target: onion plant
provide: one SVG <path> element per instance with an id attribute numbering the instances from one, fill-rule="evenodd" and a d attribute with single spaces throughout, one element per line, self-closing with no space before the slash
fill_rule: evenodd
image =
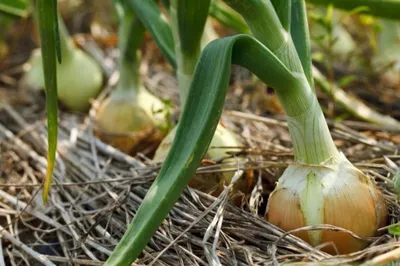
<path id="1" fill-rule="evenodd" d="M 58 97 L 61 103 L 71 111 L 80 112 L 89 110 L 90 105 L 90 99 L 95 98 L 102 88 L 103 80 L 102 70 L 95 60 L 74 45 L 72 38 L 69 35 L 66 27 L 61 17 L 58 14 L 60 44 L 63 60 L 59 67 L 57 74 L 58 90 Z M 32 88 L 39 88 L 43 89 L 45 86 L 44 76 L 42 66 L 42 53 L 38 50 L 34 50 L 29 61 L 26 65 L 26 72 L 23 78 L 23 85 Z"/>
<path id="2" fill-rule="evenodd" d="M 140 21 L 136 17 L 132 8 L 123 1 L 115 1 L 115 5 L 120 19 L 119 34 L 119 49 L 120 53 L 119 66 L 119 81 L 115 90 L 101 103 L 96 115 L 97 135 L 106 142 L 127 153 L 134 153 L 144 149 L 149 150 L 149 146 L 153 146 L 152 150 L 154 151 L 154 146 L 159 144 L 167 129 L 168 123 L 166 108 L 163 102 L 148 91 L 144 86 L 141 80 L 139 71 L 140 63 L 140 56 L 138 50 L 141 45 L 145 29 Z"/>
<path id="3" fill-rule="evenodd" d="M 128 265 L 137 258 L 186 186 L 207 150 L 218 124 L 228 86 L 232 64 L 237 64 L 249 69 L 264 82 L 275 89 L 286 114 L 296 160 L 285 171 L 269 199 L 267 220 L 287 231 L 309 225 L 330 224 L 350 230 L 363 237 L 375 236 L 377 229 L 386 222 L 387 210 L 383 197 L 373 182 L 347 160 L 344 154 L 337 150 L 331 136 L 313 87 L 309 38 L 304 1 L 228 0 L 224 1 L 244 17 L 255 37 L 244 35 L 238 35 L 213 41 L 203 50 L 196 67 L 177 130 L 175 139 L 158 176 L 149 190 L 125 234 L 105 265 Z M 313 245 L 332 241 L 341 253 L 347 253 L 363 248 L 366 244 L 344 232 L 320 231 L 306 232 L 296 234 Z"/>
<path id="4" fill-rule="evenodd" d="M 204 1 L 204 3 L 193 3 L 186 1 L 178 0 L 170 1 L 167 6 L 169 11 L 170 25 L 170 31 L 164 31 L 164 34 L 160 35 L 162 27 L 169 28 L 165 21 L 159 20 L 156 23 L 155 14 L 161 15 L 160 11 L 153 1 L 141 1 L 133 0 L 131 3 L 139 17 L 150 32 L 163 53 L 166 54 L 165 51 L 172 51 L 165 56 L 174 62 L 171 64 L 176 68 L 181 105 L 184 105 L 187 97 L 188 89 L 193 77 L 193 73 L 202 47 L 211 40 L 216 38 L 211 24 L 207 19 L 210 1 Z M 239 148 L 244 146 L 236 135 L 219 123 L 209 149 L 204 157 L 207 158 L 220 159 L 226 157 L 229 152 L 235 152 Z M 224 183 L 229 183 L 233 175 L 232 171 L 209 175 L 207 177 L 203 175 L 194 177 L 190 185 L 205 192 L 214 192 L 214 195 L 218 194 L 221 190 Z M 164 139 L 156 151 L 153 160 L 157 162 L 162 162 L 165 158 L 170 149 L 176 133 L 176 128 L 175 126 Z M 235 192 L 240 187 L 242 190 L 248 187 L 244 185 L 246 181 L 244 177 L 234 189 Z M 224 159 L 224 163 L 235 162 L 240 161 L 240 158 L 230 159 Z M 168 32 L 172 35 L 173 42 L 169 42 L 170 37 L 164 38 Z M 238 198 L 237 203 L 242 200 Z"/>

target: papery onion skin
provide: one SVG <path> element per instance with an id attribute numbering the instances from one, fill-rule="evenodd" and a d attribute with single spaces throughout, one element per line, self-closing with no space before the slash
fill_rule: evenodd
<path id="1" fill-rule="evenodd" d="M 373 182 L 345 158 L 342 153 L 333 162 L 325 165 L 317 165 L 295 164 L 288 167 L 279 182 L 276 188 L 270 195 L 267 213 L 267 221 L 287 231 L 306 226 L 325 224 L 329 224 L 349 230 L 361 237 L 372 237 L 376 235 L 377 229 L 385 225 L 387 218 L 387 208 L 384 198 Z M 301 231 L 293 234 L 315 246 L 330 242 L 334 243 L 339 254 L 345 254 L 361 250 L 367 246 L 368 242 L 354 238 L 350 233 L 327 230 L 320 230 L 316 231 Z M 315 185 L 312 192 L 315 196 L 322 192 L 322 202 L 316 199 L 312 204 L 305 200 L 304 192 L 309 185 L 308 180 L 310 172 L 320 179 L 320 190 Z M 335 248 L 331 245 L 327 245 L 323 250 L 332 254 L 336 254 Z M 318 205 L 322 206 L 316 209 Z"/>

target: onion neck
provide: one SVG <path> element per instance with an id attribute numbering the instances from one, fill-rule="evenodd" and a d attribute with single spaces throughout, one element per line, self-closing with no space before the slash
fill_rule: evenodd
<path id="1" fill-rule="evenodd" d="M 179 35 L 178 17 L 177 10 L 177 0 L 170 0 L 170 7 L 171 27 L 174 39 L 175 45 L 175 50 L 177 65 L 177 73 L 178 85 L 180 93 L 180 103 L 182 107 L 184 106 L 187 98 L 191 81 L 192 81 L 195 68 L 198 58 L 200 54 L 200 43 L 198 46 L 195 53 L 191 54 L 184 53 L 181 47 L 181 41 Z"/>
<path id="2" fill-rule="evenodd" d="M 144 32 L 144 28 L 140 21 L 136 19 L 132 10 L 126 8 L 123 10 L 124 14 L 120 16 L 119 35 L 119 48 L 120 52 L 119 69 L 119 73 L 120 75 L 118 85 L 115 93 L 131 98 L 135 98 L 142 88 L 139 70 L 140 64 L 138 49 L 139 49 L 143 39 Z"/>
<path id="3" fill-rule="evenodd" d="M 316 96 L 306 80 L 305 76 L 299 79 L 298 87 L 285 90 L 277 90 L 277 94 L 286 114 L 289 130 L 293 144 L 295 160 L 300 163 L 313 164 L 321 164 L 331 159 L 336 159 L 339 154 L 331 135 L 323 113 Z"/>

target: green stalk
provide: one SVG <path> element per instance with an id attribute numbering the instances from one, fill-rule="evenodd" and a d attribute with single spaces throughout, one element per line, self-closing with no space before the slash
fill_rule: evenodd
<path id="1" fill-rule="evenodd" d="M 132 9 L 126 5 L 126 2 L 118 1 L 116 6 L 120 18 L 119 35 L 119 49 L 120 53 L 119 68 L 120 75 L 116 93 L 120 92 L 126 95 L 127 91 L 131 92 L 134 99 L 142 88 L 139 71 L 140 64 L 138 56 L 138 49 L 143 40 L 144 30 L 143 24 L 139 21 L 135 19 L 135 15 Z"/>
<path id="2" fill-rule="evenodd" d="M 400 0 L 306 0 L 309 2 L 314 4 L 327 6 L 332 5 L 337 8 L 351 11 L 352 10 L 362 6 L 366 7 L 368 9 L 362 10 L 361 14 L 362 13 L 391 19 L 399 19 L 400 9 Z"/>
<path id="3" fill-rule="evenodd" d="M 201 39 L 206 21 L 210 0 L 205 0 L 200 2 L 183 0 L 171 0 L 170 3 L 171 28 L 175 43 L 175 51 L 177 66 L 177 72 L 178 86 L 180 90 L 180 98 L 181 106 L 184 106 L 187 98 L 189 86 L 191 82 L 193 74 L 201 49 Z"/>
<path id="4" fill-rule="evenodd" d="M 183 54 L 181 47 L 181 41 L 179 37 L 177 21 L 177 11 L 175 5 L 177 0 L 172 0 L 170 5 L 171 23 L 171 27 L 175 42 L 175 51 L 177 67 L 176 73 L 178 82 L 180 101 L 181 106 L 184 106 L 188 94 L 188 90 L 197 61 L 200 51 L 200 45 L 195 53 L 191 54 Z"/>

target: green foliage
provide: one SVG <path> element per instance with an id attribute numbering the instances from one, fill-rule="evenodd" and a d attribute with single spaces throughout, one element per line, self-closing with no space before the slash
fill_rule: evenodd
<path id="1" fill-rule="evenodd" d="M 393 224 L 388 228 L 389 235 L 390 234 L 397 236 L 400 236 L 400 222 L 397 222 L 399 223 Z"/>
<path id="2" fill-rule="evenodd" d="M 222 0 L 212 0 L 209 12 L 211 16 L 215 18 L 221 23 L 229 28 L 233 29 L 239 33 L 243 33 L 248 34 L 250 33 L 249 29 L 246 23 L 240 15 L 231 8 L 225 4 Z"/>
<path id="3" fill-rule="evenodd" d="M 190 56 L 195 55 L 199 52 L 200 48 L 200 43 L 203 33 L 204 26 L 207 18 L 210 4 L 210 0 L 195 1 L 181 0 L 171 0 L 171 7 L 176 7 L 175 11 L 177 16 L 176 18 L 178 26 L 179 39 L 181 45 L 180 50 L 181 48 L 182 53 Z"/>
<path id="4" fill-rule="evenodd" d="M 23 17 L 27 17 L 28 13 L 28 4 L 26 0 L 1 0 L 0 5 L 0 12 L 2 12 L 13 15 Z"/>
<path id="5" fill-rule="evenodd" d="M 58 36 L 57 9 L 57 0 L 37 0 L 37 13 L 40 37 L 41 41 L 41 48 L 43 60 L 43 66 L 45 82 L 47 116 L 48 126 L 48 158 L 47 156 L 48 163 L 43 192 L 43 202 L 46 203 L 47 201 L 52 179 L 53 172 L 55 164 L 57 144 L 57 137 L 58 131 L 57 126 L 58 122 L 57 118 L 58 112 L 57 87 L 57 56 L 60 63 L 61 63 L 61 51 Z"/>
<path id="6" fill-rule="evenodd" d="M 347 10 L 353 10 L 356 8 L 363 7 L 362 13 L 384 18 L 395 19 L 400 19 L 400 1 L 396 0 L 306 0 L 309 2 L 315 4 L 327 6 L 332 4 L 336 8 Z"/>
<path id="7" fill-rule="evenodd" d="M 153 0 L 129 0 L 129 4 L 134 8 L 135 12 L 145 27 L 151 34 L 154 40 L 160 48 L 163 54 L 172 66 L 176 67 L 175 55 L 174 48 L 174 42 L 170 26 L 164 18 L 157 5 Z"/>

